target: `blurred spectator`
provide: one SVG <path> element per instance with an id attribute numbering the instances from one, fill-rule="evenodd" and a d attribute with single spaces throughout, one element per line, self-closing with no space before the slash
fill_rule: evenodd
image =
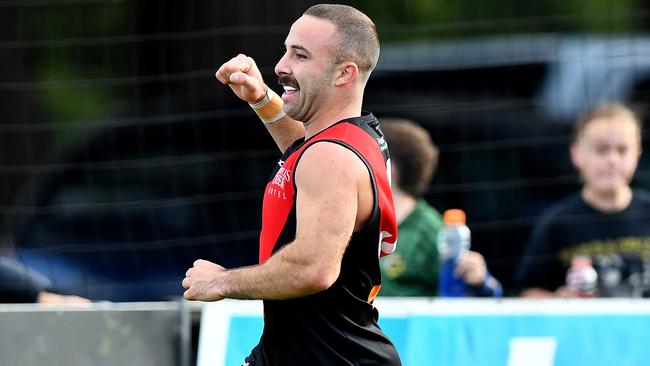
<path id="1" fill-rule="evenodd" d="M 627 107 L 618 103 L 597 105 L 576 122 L 570 148 L 570 157 L 582 180 L 583 185 L 581 190 L 551 207 L 535 225 L 520 265 L 515 274 L 515 282 L 523 297 L 574 297 L 580 294 L 565 286 L 565 278 L 572 261 L 586 257 L 596 270 L 597 278 L 595 296 L 609 297 L 616 296 L 646 297 L 650 295 L 650 193 L 629 187 L 638 164 L 641 153 L 641 120 Z"/>
<path id="2" fill-rule="evenodd" d="M 398 224 L 398 243 L 396 251 L 390 256 L 381 259 L 382 285 L 380 294 L 384 296 L 437 296 L 440 266 L 437 244 L 437 234 L 442 225 L 442 218 L 439 212 L 425 201 L 422 197 L 429 185 L 438 162 L 439 152 L 425 129 L 410 120 L 400 119 L 381 119 L 381 128 L 388 143 L 391 158 L 392 188 Z M 483 255 L 470 250 L 459 261 L 455 271 L 457 275 L 462 277 L 467 285 L 472 296 L 488 296 L 501 295 L 501 284 L 489 274 Z"/>
<path id="3" fill-rule="evenodd" d="M 77 296 L 60 295 L 49 291 L 50 282 L 47 278 L 33 270 L 27 268 L 17 261 L 9 257 L 0 257 L 0 303 L 21 303 L 84 304 L 91 302 L 87 299 Z"/>

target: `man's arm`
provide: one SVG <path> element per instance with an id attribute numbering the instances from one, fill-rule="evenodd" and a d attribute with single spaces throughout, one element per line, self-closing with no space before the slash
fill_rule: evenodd
<path id="1" fill-rule="evenodd" d="M 322 142 L 309 147 L 303 155 L 296 169 L 295 180 L 297 188 L 297 224 L 295 240 L 273 255 L 264 264 L 231 270 L 226 270 L 216 264 L 205 261 L 197 261 L 194 267 L 189 270 L 182 284 L 187 290 L 183 296 L 190 300 L 217 301 L 225 298 L 248 299 L 285 299 L 305 296 L 325 290 L 331 286 L 339 276 L 342 257 L 354 229 L 357 218 L 359 185 L 369 179 L 368 171 L 358 157 L 351 151 L 337 144 Z"/>
<path id="2" fill-rule="evenodd" d="M 268 94 L 269 88 L 264 82 L 261 74 L 254 60 L 250 57 L 240 54 L 222 65 L 215 74 L 216 78 L 222 83 L 229 86 L 234 93 L 241 99 L 251 104 L 255 104 L 263 100 Z M 264 124 L 279 148 L 283 152 L 295 141 L 305 136 L 305 130 L 303 124 L 285 115 L 279 120 Z"/>
<path id="3" fill-rule="evenodd" d="M 305 136 L 305 130 L 303 124 L 294 120 L 290 117 L 285 115 L 284 117 L 276 122 L 269 124 L 264 124 L 280 150 L 283 153 L 297 140 Z"/>

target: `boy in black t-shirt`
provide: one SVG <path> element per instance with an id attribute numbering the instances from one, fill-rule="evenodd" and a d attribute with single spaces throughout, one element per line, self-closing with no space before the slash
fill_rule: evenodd
<path id="1" fill-rule="evenodd" d="M 650 296 L 650 193 L 630 188 L 629 184 L 636 170 L 641 153 L 641 121 L 628 107 L 618 103 L 598 105 L 577 121 L 570 149 L 571 160 L 582 178 L 583 186 L 580 192 L 569 197 L 550 208 L 534 227 L 528 246 L 514 278 L 523 297 L 572 297 L 580 295 L 565 286 L 565 276 L 574 256 L 589 256 L 598 274 L 596 296 L 621 296 L 644 297 Z"/>

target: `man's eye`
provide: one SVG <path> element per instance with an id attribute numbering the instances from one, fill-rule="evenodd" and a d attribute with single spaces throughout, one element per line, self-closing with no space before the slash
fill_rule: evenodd
<path id="1" fill-rule="evenodd" d="M 299 59 L 307 59 L 307 56 L 306 56 L 302 54 L 296 54 L 296 57 Z"/>

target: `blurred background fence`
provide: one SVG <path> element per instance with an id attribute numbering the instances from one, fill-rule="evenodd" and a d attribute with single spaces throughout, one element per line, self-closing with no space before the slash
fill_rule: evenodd
<path id="1" fill-rule="evenodd" d="M 283 42 L 290 25 L 313 1 L 264 2 L 97 0 L 0 0 L 0 247 L 53 279 L 56 291 L 115 301 L 165 300 L 181 294 L 180 279 L 195 258 L 211 259 L 229 267 L 255 263 L 263 186 L 279 153 L 250 110 L 212 77 L 218 65 L 240 52 L 255 58 L 270 86 L 275 86 L 273 68 L 284 50 Z M 466 209 L 475 249 L 484 254 L 495 276 L 509 289 L 513 272 L 534 221 L 547 206 L 578 187 L 578 179 L 568 160 L 568 137 L 571 124 L 580 112 L 599 101 L 618 99 L 646 110 L 650 85 L 650 20 L 647 5 L 642 0 L 422 1 L 381 2 L 345 1 L 363 10 L 376 22 L 382 41 L 382 59 L 368 86 L 364 107 L 380 117 L 400 116 L 413 118 L 428 129 L 441 150 L 441 162 L 426 199 L 440 210 L 455 207 Z M 650 188 L 647 159 L 643 158 L 633 186 Z"/>

